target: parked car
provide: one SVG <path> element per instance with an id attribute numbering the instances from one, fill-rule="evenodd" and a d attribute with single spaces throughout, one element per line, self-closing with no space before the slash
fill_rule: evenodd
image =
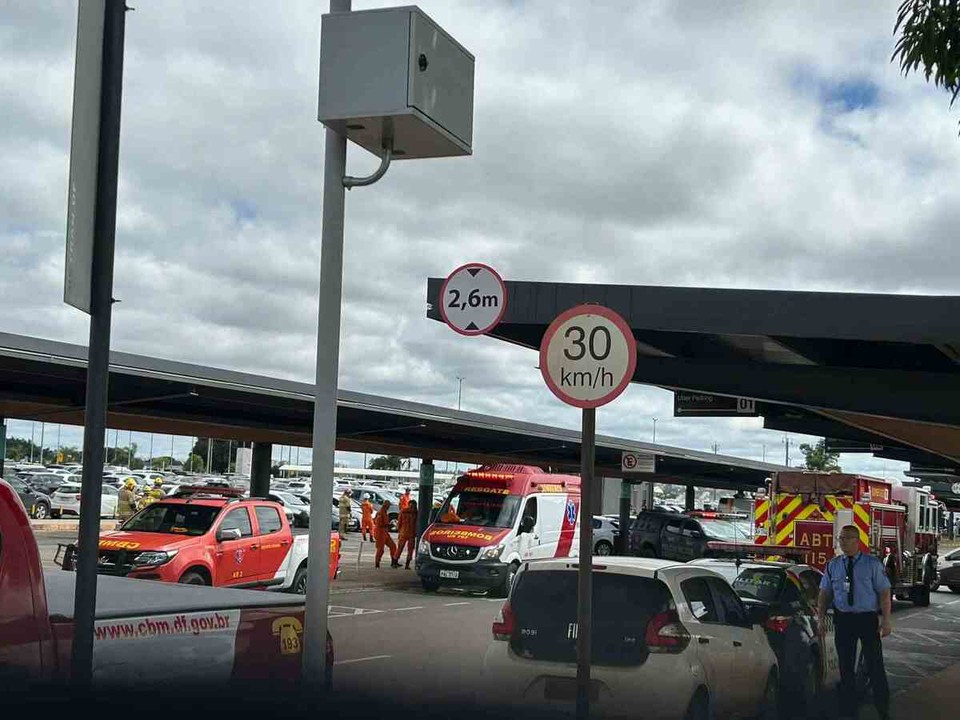
<path id="1" fill-rule="evenodd" d="M 286 509 L 292 511 L 292 519 L 291 524 L 295 527 L 309 527 L 310 517 L 310 505 L 291 493 L 282 491 L 276 491 L 268 494 L 267 498 L 282 505 Z"/>
<path id="2" fill-rule="evenodd" d="M 350 488 L 350 492 L 352 499 L 358 503 L 362 503 L 364 494 L 369 494 L 371 502 L 374 506 L 375 511 L 379 510 L 385 500 L 389 500 L 391 504 L 388 514 L 389 522 L 389 531 L 396 532 L 398 524 L 399 514 L 399 497 L 395 494 L 382 488 L 369 485 L 363 485 Z"/>
<path id="3" fill-rule="evenodd" d="M 654 557 L 684 562 L 702 557 L 708 557 L 711 553 L 706 545 L 711 541 L 751 543 L 746 527 L 732 520 L 725 519 L 717 513 L 702 513 L 695 517 L 655 511 L 644 511 L 638 514 L 631 527 L 629 537 L 630 554 L 643 557 Z"/>
<path id="4" fill-rule="evenodd" d="M 709 569 L 654 559 L 611 557 L 594 568 L 591 692 L 598 716 L 621 714 L 646 718 L 698 718 L 740 716 L 775 717 L 778 700 L 777 659 L 763 631 L 764 607 L 748 610 L 727 582 Z M 577 595 L 578 569 L 567 558 L 523 563 L 508 598 L 492 626 L 493 637 L 484 656 L 482 690 L 510 703 L 567 710 L 576 694 Z"/>
<path id="5" fill-rule="evenodd" d="M 32 473 L 21 478 L 25 482 L 30 486 L 37 491 L 47 495 L 51 495 L 62 485 L 67 481 L 68 477 L 76 477 L 79 483 L 79 476 L 66 476 L 45 472 L 43 473 Z"/>
<path id="6" fill-rule="evenodd" d="M 80 483 L 69 482 L 59 486 L 51 496 L 50 517 L 58 518 L 65 514 L 80 515 L 81 487 Z M 101 517 L 116 517 L 119 495 L 117 490 L 109 485 L 103 485 L 101 489 Z"/>
<path id="7" fill-rule="evenodd" d="M 37 519 L 44 519 L 50 517 L 51 501 L 50 497 L 33 489 L 21 480 L 14 477 L 7 480 L 16 492 L 24 506 L 30 517 Z"/>
<path id="8" fill-rule="evenodd" d="M 947 586 L 953 593 L 960 593 L 960 548 L 947 553 L 938 560 L 938 578 L 936 587 L 943 586 Z"/>
<path id="9" fill-rule="evenodd" d="M 348 530 L 352 532 L 356 532 L 360 530 L 362 518 L 362 510 L 359 503 L 351 498 L 351 519 L 348 525 Z M 339 524 L 339 505 L 342 494 L 342 489 L 341 494 L 333 497 L 333 508 L 334 520 Z"/>
<path id="10" fill-rule="evenodd" d="M 761 605 L 767 609 L 770 616 L 764 625 L 768 639 L 777 657 L 784 709 L 814 716 L 821 715 L 822 690 L 839 682 L 839 664 L 834 642 L 834 629 L 832 615 L 827 618 L 823 636 L 818 633 L 817 600 L 822 573 L 811 566 L 789 562 L 750 561 L 742 562 L 734 559 L 699 559 L 688 564 L 710 569 L 722 575 L 747 606 Z"/>
<path id="11" fill-rule="evenodd" d="M 605 556 L 612 555 L 619 535 L 619 521 L 605 516 L 594 516 L 592 524 L 593 530 L 593 535 L 594 555 Z"/>

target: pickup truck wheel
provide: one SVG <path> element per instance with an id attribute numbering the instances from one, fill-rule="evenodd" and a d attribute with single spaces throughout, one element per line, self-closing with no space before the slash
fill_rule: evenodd
<path id="1" fill-rule="evenodd" d="M 196 585 L 207 585 L 208 583 L 202 574 L 196 571 L 188 571 L 181 576 L 178 582 L 181 584 Z"/>
<path id="2" fill-rule="evenodd" d="M 656 558 L 657 554 L 654 548 L 648 544 L 645 544 L 641 546 L 639 554 L 640 557 Z"/>
<path id="3" fill-rule="evenodd" d="M 46 519 L 50 514 L 50 510 L 48 504 L 45 502 L 38 502 L 34 507 L 34 519 Z"/>
<path id="4" fill-rule="evenodd" d="M 307 567 L 299 567 L 295 575 L 291 587 L 290 592 L 296 594 L 305 595 L 307 587 Z"/>

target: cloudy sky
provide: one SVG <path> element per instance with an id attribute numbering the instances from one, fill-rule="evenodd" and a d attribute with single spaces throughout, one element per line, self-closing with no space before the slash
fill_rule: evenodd
<path id="1" fill-rule="evenodd" d="M 941 294 L 957 294 L 960 143 L 948 96 L 890 64 L 897 2 L 696 2 L 421 0 L 420 7 L 477 57 L 473 157 L 395 163 L 380 183 L 347 194 L 340 388 L 455 407 L 462 389 L 462 409 L 575 428 L 580 414 L 556 401 L 540 379 L 535 353 L 485 338 L 464 338 L 425 317 L 426 277 L 443 276 L 466 261 L 485 261 L 513 280 Z M 314 375 L 324 131 L 316 119 L 320 16 L 327 2 L 131 0 L 127 22 L 115 290 L 113 349 L 305 381 Z M 75 2 L 6 0 L 0 34 L 0 200 L 0 330 L 86 344 L 88 317 L 62 303 L 65 215 L 76 24 Z M 761 429 L 759 420 L 675 419 L 669 392 L 634 384 L 617 402 L 597 412 L 599 432 L 638 439 L 658 442 L 758 459 L 784 459 L 784 434 Z M 841 458 L 845 469 L 896 476 L 904 464 L 850 455 Z M 348 173 L 368 175 L 378 161 L 361 149 L 348 150 Z M 11 420 L 9 435 L 30 436 L 31 423 Z M 61 443 L 80 444 L 80 430 L 62 428 Z M 353 1 L 354 9 L 407 3 Z M 157 452 L 169 452 L 170 438 L 156 437 Z M 184 454 L 190 439 L 179 439 L 175 453 Z"/>

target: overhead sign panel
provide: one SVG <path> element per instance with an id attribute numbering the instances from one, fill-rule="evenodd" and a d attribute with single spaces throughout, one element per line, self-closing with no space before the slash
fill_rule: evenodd
<path id="1" fill-rule="evenodd" d="M 656 464 L 656 455 L 652 453 L 645 453 L 622 451 L 621 470 L 626 473 L 654 473 Z"/>
<path id="2" fill-rule="evenodd" d="M 825 438 L 825 448 L 827 452 L 836 453 L 870 453 L 881 452 L 885 449 L 884 445 L 832 438 Z"/>
<path id="3" fill-rule="evenodd" d="M 713 416 L 718 417 L 755 417 L 760 415 L 755 400 L 751 398 L 730 396 L 723 396 L 706 393 L 683 391 L 675 391 L 674 396 L 674 417 L 681 417 Z"/>
<path id="4" fill-rule="evenodd" d="M 98 164 L 103 43 L 105 15 L 105 0 L 80 0 L 79 5 L 70 159 L 69 166 L 64 302 L 89 314 L 91 310 L 91 285 Z"/>

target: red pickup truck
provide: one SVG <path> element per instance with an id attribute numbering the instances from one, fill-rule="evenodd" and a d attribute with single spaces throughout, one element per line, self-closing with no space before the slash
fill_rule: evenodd
<path id="1" fill-rule="evenodd" d="M 220 683 L 296 680 L 301 675 L 304 610 L 302 599 L 292 595 L 141 581 L 119 577 L 98 578 L 93 657 L 94 685 L 124 685 L 141 687 L 158 682 L 215 688 Z M 38 547 L 25 508 L 8 482 L 0 481 L 0 685 L 11 690 L 33 681 L 64 682 L 69 676 L 74 619 L 75 573 L 43 570 Z M 327 634 L 327 683 L 333 663 L 333 643 Z"/>
<path id="2" fill-rule="evenodd" d="M 97 571 L 101 574 L 188 584 L 279 590 L 304 594 L 306 586 L 308 535 L 294 535 L 279 503 L 257 498 L 243 498 L 240 489 L 200 486 L 183 486 L 172 496 L 149 504 L 125 522 L 120 529 L 100 533 Z M 341 541 L 336 531 L 331 533 L 328 571 L 331 580 L 338 576 Z M 76 546 L 62 545 L 55 560 L 66 569 L 73 569 Z"/>

